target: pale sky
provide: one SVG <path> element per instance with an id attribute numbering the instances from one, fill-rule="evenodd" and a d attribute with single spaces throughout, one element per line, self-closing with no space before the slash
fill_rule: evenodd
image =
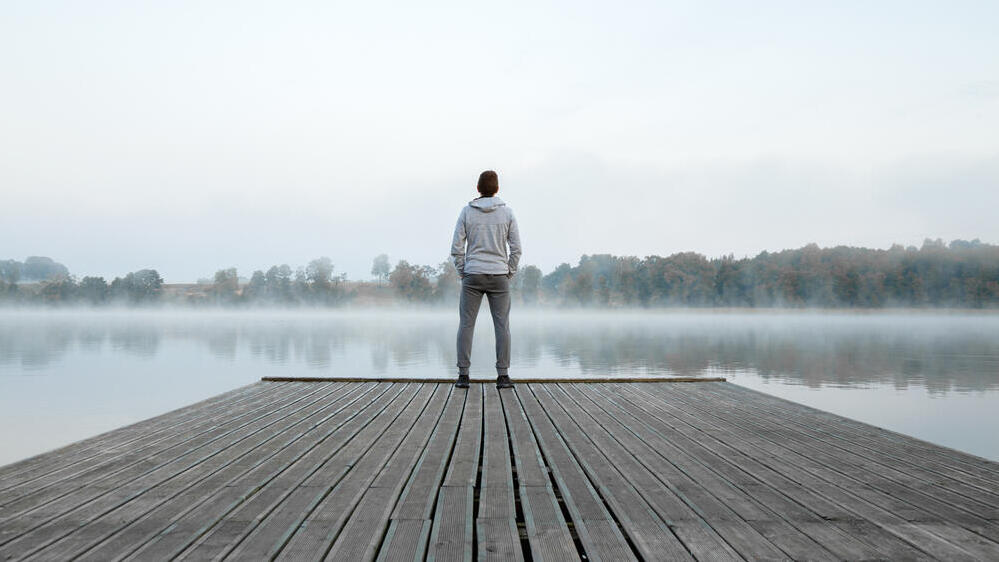
<path id="1" fill-rule="evenodd" d="M 157 268 L 168 282 L 194 281 L 224 267 L 238 267 L 242 276 L 274 264 L 300 265 L 326 255 L 352 279 L 368 279 L 372 258 L 379 253 L 425 265 L 446 260 L 457 212 L 473 197 L 480 170 L 498 170 L 502 196 L 519 218 L 526 263 L 549 269 L 593 252 L 641 256 L 685 251 L 742 256 L 808 244 L 887 247 L 894 242 L 919 245 L 924 238 L 999 240 L 999 2 L 612 2 L 520 3 L 168 1 L 41 1 L 5 2 L 0 9 L 0 259 L 51 256 L 78 275 L 118 276 L 143 267 Z"/>

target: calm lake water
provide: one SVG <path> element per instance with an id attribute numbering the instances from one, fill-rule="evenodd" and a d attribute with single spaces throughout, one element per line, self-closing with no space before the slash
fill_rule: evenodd
<path id="1" fill-rule="evenodd" d="M 998 314 L 742 312 L 569 312 L 513 310 L 512 376 L 539 378 L 646 376 L 725 376 L 731 382 L 997 461 L 999 456 L 999 318 Z M 415 311 L 202 312 L 188 311 L 6 311 L 0 311 L 0 464 L 4 464 L 197 401 L 268 376 L 346 376 L 439 377 L 454 376 L 456 313 Z M 494 377 L 492 326 L 484 304 L 475 335 L 472 377 Z"/>

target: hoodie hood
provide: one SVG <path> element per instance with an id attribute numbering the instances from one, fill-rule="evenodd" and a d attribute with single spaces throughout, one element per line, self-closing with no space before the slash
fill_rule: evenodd
<path id="1" fill-rule="evenodd" d="M 489 197 L 479 197 L 469 202 L 469 205 L 483 212 L 491 212 L 502 206 L 505 206 L 505 202 L 497 196 L 493 196 Z"/>

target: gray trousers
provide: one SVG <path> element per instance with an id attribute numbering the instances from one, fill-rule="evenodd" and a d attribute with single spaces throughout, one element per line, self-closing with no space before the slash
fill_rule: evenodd
<path id="1" fill-rule="evenodd" d="M 490 311 L 493 319 L 496 347 L 496 368 L 498 376 L 508 374 L 510 359 L 510 343 L 509 314 L 511 302 L 509 285 L 511 280 L 504 274 L 468 274 L 463 277 L 459 308 L 460 321 L 457 337 L 457 366 L 460 374 L 468 374 L 475 323 L 483 295 L 488 298 Z"/>

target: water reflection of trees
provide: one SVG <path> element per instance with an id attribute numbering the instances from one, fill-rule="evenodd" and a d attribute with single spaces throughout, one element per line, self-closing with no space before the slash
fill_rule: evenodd
<path id="1" fill-rule="evenodd" d="M 688 376 L 751 371 L 764 378 L 811 385 L 922 387 L 941 392 L 999 389 L 999 317 L 798 315 L 680 314 L 550 314 L 515 316 L 513 366 L 538 366 L 545 358 L 592 376 L 669 374 Z M 302 365 L 316 369 L 339 365 L 353 376 L 382 375 L 423 366 L 448 369 L 454 364 L 454 314 L 378 313 L 374 314 L 286 315 L 233 314 L 11 315 L 0 320 L 0 366 L 11 365 L 27 370 L 43 368 L 73 352 L 116 353 L 167 361 L 161 353 L 165 340 L 174 340 L 200 347 L 216 358 L 232 360 L 245 353 L 252 359 L 278 365 Z M 478 325 L 487 336 L 478 340 L 480 359 L 491 353 L 491 329 L 486 312 Z"/>
<path id="2" fill-rule="evenodd" d="M 999 319 L 912 318 L 836 317 L 761 318 L 752 316 L 694 315 L 684 318 L 637 319 L 607 325 L 594 318 L 568 324 L 541 323 L 535 340 L 545 342 L 546 351 L 559 359 L 576 361 L 583 371 L 595 375 L 634 371 L 692 376 L 750 370 L 765 378 L 810 385 L 860 386 L 869 384 L 888 385 L 901 389 L 916 385 L 935 391 L 999 390 Z"/>
<path id="3" fill-rule="evenodd" d="M 141 357 L 155 357 L 162 335 L 159 327 L 145 323 L 128 323 L 120 325 L 91 325 L 84 322 L 40 321 L 36 319 L 20 322 L 5 318 L 0 324 L 0 365 L 17 365 L 26 370 L 40 369 L 62 360 L 63 356 L 74 349 L 97 354 L 105 350 Z"/>

